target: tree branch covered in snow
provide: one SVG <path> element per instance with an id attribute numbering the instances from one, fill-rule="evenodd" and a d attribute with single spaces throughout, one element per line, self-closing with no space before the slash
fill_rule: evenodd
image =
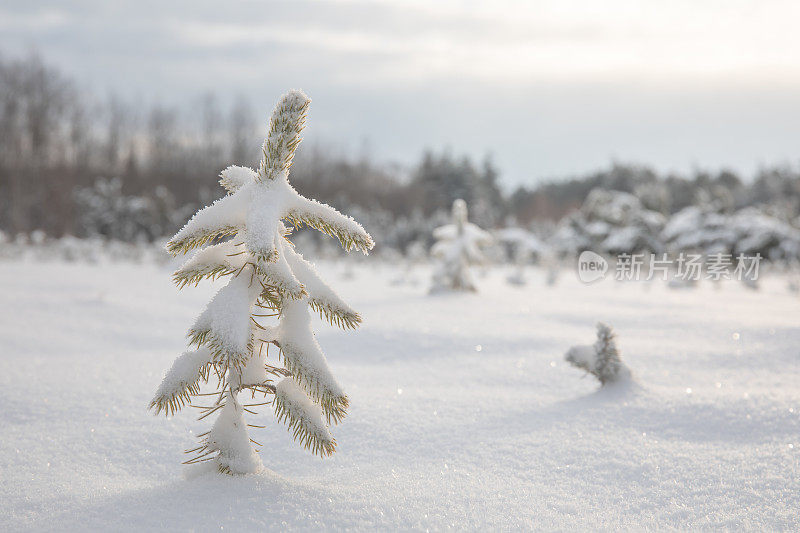
<path id="1" fill-rule="evenodd" d="M 311 329 L 310 308 L 318 312 L 332 324 L 353 329 L 362 318 L 320 279 L 313 266 L 294 250 L 285 221 L 294 225 L 305 224 L 337 238 L 345 250 L 358 249 L 366 254 L 374 245 L 372 238 L 358 223 L 327 205 L 300 196 L 287 179 L 304 124 L 310 99 L 300 91 L 292 91 L 283 96 L 273 112 L 258 171 L 232 165 L 221 172 L 220 183 L 229 194 L 198 212 L 167 244 L 168 251 L 177 254 L 200 248 L 174 273 L 174 280 L 179 287 L 221 277 L 229 277 L 228 283 L 218 291 L 189 330 L 189 344 L 199 348 L 180 357 L 167 374 L 150 406 L 157 413 L 173 414 L 200 393 L 200 385 L 216 375 L 218 384 L 211 405 L 201 406 L 201 418 L 220 413 L 211 431 L 203 435 L 200 446 L 186 452 L 195 455 L 187 464 L 215 460 L 221 473 L 242 474 L 258 471 L 262 465 L 249 437 L 243 413 L 259 405 L 272 405 L 278 420 L 286 425 L 295 439 L 320 457 L 334 453 L 336 444 L 327 424 L 339 423 L 345 416 L 349 400 L 331 372 L 324 355 Z M 238 393 L 247 390 L 254 400 L 259 393 L 265 401 L 248 404 L 239 403 Z M 270 344 L 279 348 L 273 364 L 268 363 Z M 284 378 L 275 386 L 273 377 Z"/>

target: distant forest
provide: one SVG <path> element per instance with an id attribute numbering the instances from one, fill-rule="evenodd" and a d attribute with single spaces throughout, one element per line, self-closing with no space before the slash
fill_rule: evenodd
<path id="1" fill-rule="evenodd" d="M 82 91 L 76 82 L 34 55 L 21 59 L 0 58 L 0 230 L 10 236 L 40 230 L 51 236 L 100 236 L 125 240 L 155 240 L 173 232 L 198 206 L 209 203 L 223 193 L 217 184 L 219 171 L 231 164 L 255 165 L 265 126 L 244 97 L 224 110 L 213 95 L 203 96 L 191 110 L 155 105 L 145 111 L 113 95 L 105 98 Z M 746 180 L 732 172 L 708 173 L 698 169 L 689 175 L 661 175 L 644 166 L 618 163 L 584 176 L 560 177 L 503 195 L 501 177 L 491 157 L 426 151 L 412 168 L 376 162 L 364 157 L 342 155 L 320 146 L 302 145 L 292 171 L 292 182 L 300 192 L 362 217 L 376 236 L 386 233 L 390 245 L 402 249 L 445 218 L 453 199 L 462 198 L 469 202 L 471 218 L 484 227 L 546 225 L 579 208 L 591 190 L 598 187 L 634 193 L 649 208 L 667 214 L 712 198 L 733 209 L 753 205 L 762 205 L 783 218 L 792 219 L 800 215 L 800 169 L 793 166 L 768 167 Z"/>

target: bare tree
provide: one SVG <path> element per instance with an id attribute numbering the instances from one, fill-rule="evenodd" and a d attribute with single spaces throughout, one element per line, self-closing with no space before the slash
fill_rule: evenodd
<path id="1" fill-rule="evenodd" d="M 222 161 L 223 153 L 222 140 L 221 136 L 223 119 L 215 95 L 207 93 L 200 99 L 200 114 L 202 121 L 202 137 L 200 140 L 200 144 L 204 161 L 204 167 L 215 167 Z"/>
<path id="2" fill-rule="evenodd" d="M 176 133 L 177 121 L 177 112 L 173 109 L 157 105 L 151 110 L 148 121 L 148 137 L 150 170 L 154 178 L 162 178 L 175 169 L 175 151 L 177 147 Z"/>
<path id="3" fill-rule="evenodd" d="M 258 136 L 255 133 L 255 129 L 254 111 L 249 101 L 245 97 L 240 95 L 235 101 L 231 109 L 228 121 L 230 150 L 230 158 L 232 162 L 243 165 L 252 163 L 254 156 L 252 146 L 257 145 L 252 140 Z"/>

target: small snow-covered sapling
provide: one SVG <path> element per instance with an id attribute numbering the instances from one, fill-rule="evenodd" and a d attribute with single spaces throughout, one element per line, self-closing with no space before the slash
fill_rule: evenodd
<path id="1" fill-rule="evenodd" d="M 437 241 L 430 253 L 438 262 L 433 277 L 433 282 L 430 292 L 435 293 L 445 291 L 477 291 L 470 270 L 469 265 L 485 261 L 480 248 L 492 242 L 492 237 L 485 231 L 474 224 L 468 222 L 468 211 L 466 201 L 457 198 L 452 205 L 452 223 L 435 229 L 433 235 Z"/>
<path id="2" fill-rule="evenodd" d="M 603 323 L 597 323 L 597 341 L 592 345 L 573 346 L 566 352 L 565 359 L 574 366 L 580 368 L 593 375 L 604 385 L 626 379 L 630 376 L 630 372 L 621 359 L 619 351 L 616 345 L 616 337 L 611 327 Z"/>
<path id="3" fill-rule="evenodd" d="M 358 223 L 329 206 L 299 195 L 287 179 L 305 121 L 310 99 L 301 91 L 292 91 L 281 97 L 270 119 L 269 132 L 262 149 L 263 157 L 257 170 L 233 166 L 222 171 L 220 183 L 229 194 L 201 210 L 167 243 L 167 249 L 175 255 L 200 249 L 174 273 L 174 281 L 181 287 L 209 278 L 229 277 L 228 283 L 216 293 L 189 331 L 189 345 L 197 348 L 180 355 L 166 375 L 150 405 L 157 413 L 173 414 L 198 396 L 207 396 L 209 405 L 200 406 L 200 419 L 219 413 L 211 430 L 203 434 L 199 446 L 186 452 L 194 455 L 186 463 L 215 461 L 220 472 L 235 474 L 255 473 L 263 467 L 247 428 L 252 426 L 244 421 L 244 412 L 254 414 L 253 407 L 271 405 L 278 420 L 286 424 L 295 439 L 321 457 L 334 453 L 336 443 L 328 426 L 343 420 L 349 400 L 331 372 L 311 329 L 311 308 L 332 324 L 345 328 L 356 328 L 362 318 L 319 277 L 314 267 L 297 252 L 289 238 L 291 227 L 307 225 L 337 239 L 345 250 L 357 249 L 366 254 L 374 245 L 372 238 Z M 201 395 L 199 386 L 213 376 L 217 381 L 217 391 Z M 246 393 L 251 403 L 240 402 L 239 393 Z M 269 345 L 279 349 L 270 361 Z"/>

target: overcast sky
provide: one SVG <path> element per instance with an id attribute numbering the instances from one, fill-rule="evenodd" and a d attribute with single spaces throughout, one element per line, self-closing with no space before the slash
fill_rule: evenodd
<path id="1" fill-rule="evenodd" d="M 751 175 L 760 164 L 797 162 L 800 148 L 800 2 L 723 0 L 549 1 L 245 1 L 25 1 L 5 0 L 0 7 L 0 51 L 7 55 L 25 54 L 32 48 L 101 98 L 111 90 L 133 99 L 181 104 L 212 90 L 225 102 L 240 93 L 250 98 L 264 118 L 278 96 L 288 88 L 303 88 L 313 100 L 306 139 L 355 151 L 367 141 L 373 158 L 413 164 L 426 146 L 479 156 L 491 151 L 509 186 L 582 173 L 607 165 L 612 159 L 649 164 L 663 171 L 727 167 Z"/>

